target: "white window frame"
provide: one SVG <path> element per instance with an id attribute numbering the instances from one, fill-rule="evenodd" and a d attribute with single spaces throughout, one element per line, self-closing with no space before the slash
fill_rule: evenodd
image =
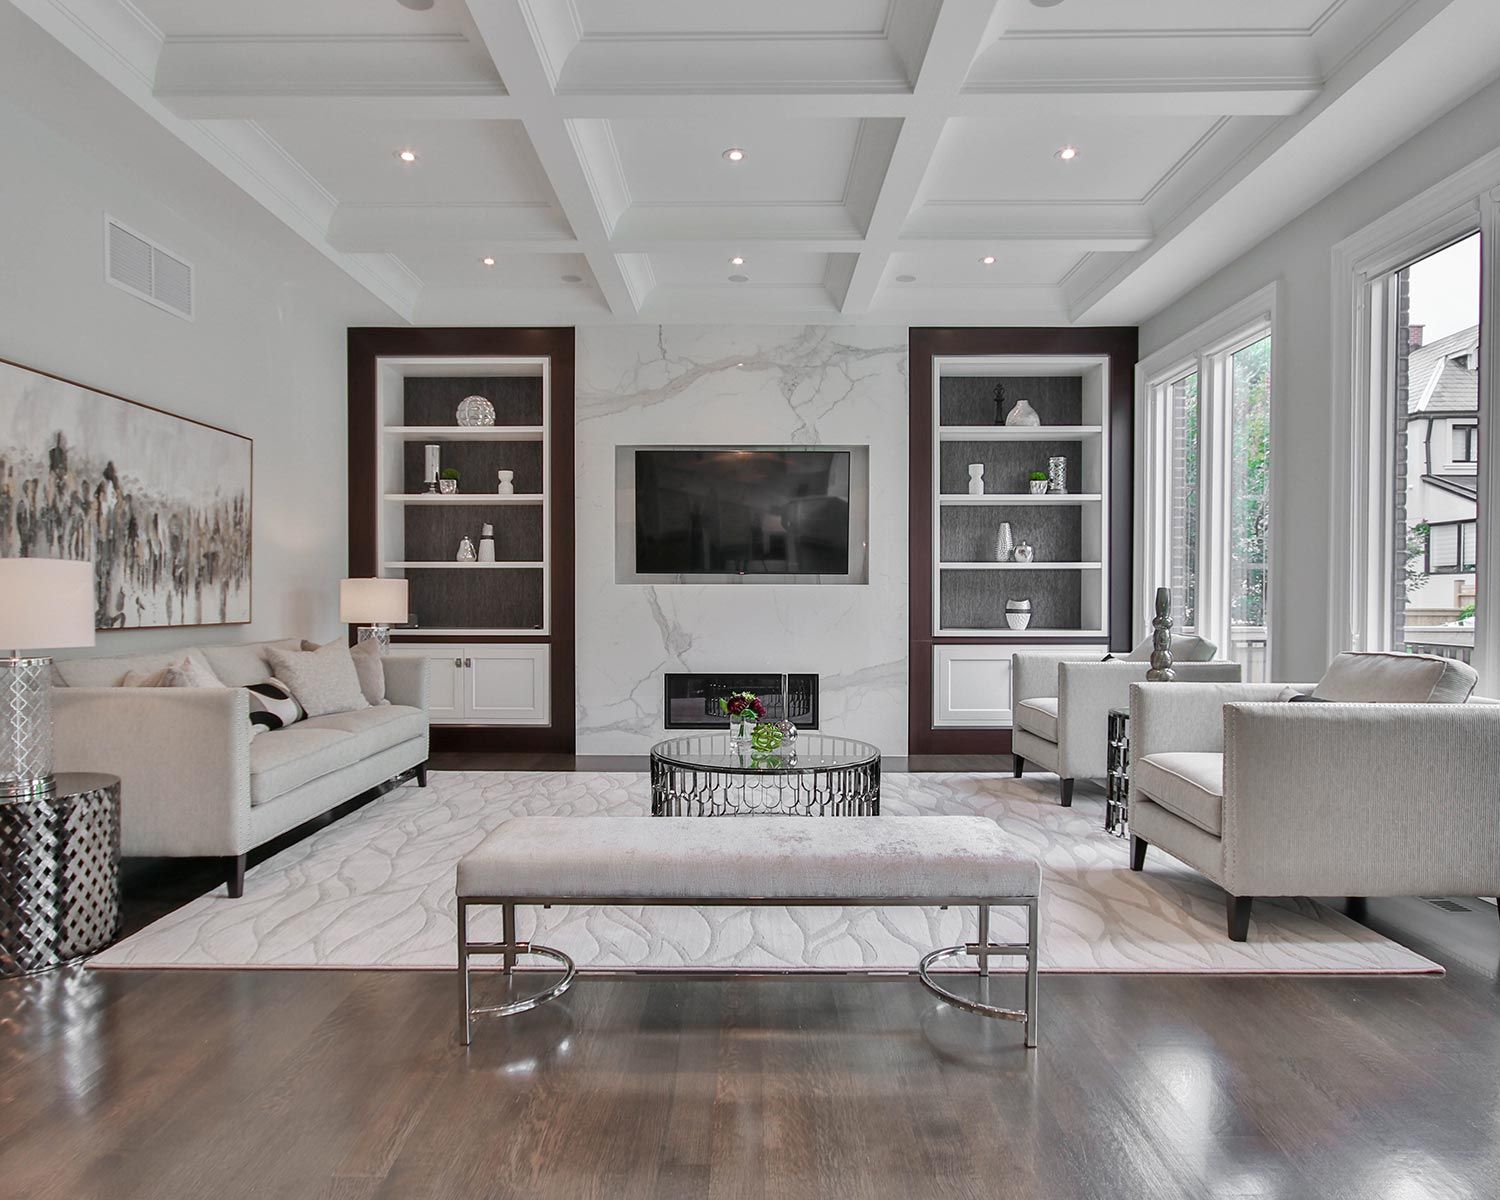
<path id="1" fill-rule="evenodd" d="M 1488 520 L 1500 502 L 1500 470 L 1490 469 L 1489 416 L 1500 401 L 1500 346 L 1487 334 L 1500 304 L 1500 150 L 1493 151 L 1337 244 L 1332 251 L 1332 409 L 1334 422 L 1331 471 L 1330 542 L 1332 548 L 1328 634 L 1329 651 L 1387 649 L 1391 639 L 1395 445 L 1388 406 L 1395 358 L 1387 290 L 1390 274 L 1475 232 L 1481 233 L 1481 336 L 1478 495 L 1479 596 L 1500 597 L 1500 523 Z M 1476 619 L 1473 663 L 1486 687 L 1500 679 L 1500 622 L 1486 622 L 1481 610 Z"/>
<path id="2" fill-rule="evenodd" d="M 1228 458 L 1231 440 L 1221 428 L 1232 385 L 1232 355 L 1269 335 L 1272 340 L 1271 371 L 1271 462 L 1268 485 L 1273 514 L 1277 507 L 1277 397 L 1282 394 L 1282 356 L 1279 350 L 1279 282 L 1273 282 L 1142 360 L 1136 368 L 1136 459 L 1135 527 L 1137 531 L 1134 565 L 1136 638 L 1150 628 L 1156 588 L 1169 585 L 1171 541 L 1170 459 L 1172 444 L 1169 386 L 1195 371 L 1199 379 L 1199 518 L 1196 632 L 1219 644 L 1223 657 L 1231 657 L 1231 550 L 1225 538 L 1206 535 L 1227 520 L 1231 474 Z M 1267 600 L 1267 654 L 1271 654 L 1276 572 L 1273 566 L 1276 525 L 1274 517 L 1265 548 L 1270 576 Z"/>

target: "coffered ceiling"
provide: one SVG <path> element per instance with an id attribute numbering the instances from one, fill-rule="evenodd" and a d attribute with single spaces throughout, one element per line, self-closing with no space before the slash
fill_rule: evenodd
<path id="1" fill-rule="evenodd" d="M 1094 323 L 1143 319 L 1500 72 L 1500 2 L 1469 0 L 650 0 L 10 0 L 405 320 L 434 323 L 726 320 Z"/>

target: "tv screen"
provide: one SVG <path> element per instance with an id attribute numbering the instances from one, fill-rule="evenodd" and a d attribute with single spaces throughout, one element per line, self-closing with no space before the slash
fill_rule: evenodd
<path id="1" fill-rule="evenodd" d="M 841 575 L 850 572 L 850 451 L 720 449 L 716 450 L 637 450 L 635 465 L 636 511 L 636 572 L 643 574 L 680 574 Z"/>

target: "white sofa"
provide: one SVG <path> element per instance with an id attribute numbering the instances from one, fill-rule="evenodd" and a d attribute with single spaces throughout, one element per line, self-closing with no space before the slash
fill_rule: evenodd
<path id="1" fill-rule="evenodd" d="M 1149 637 L 1127 656 L 1102 661 L 1103 652 L 1019 652 L 1013 656 L 1013 722 L 1012 747 L 1014 775 L 1019 778 L 1029 763 L 1059 775 L 1061 806 L 1071 807 L 1075 778 L 1102 779 L 1107 771 L 1107 718 L 1110 710 L 1129 708 L 1131 684 L 1145 681 L 1149 665 L 1150 641 Z M 1241 678 L 1240 663 L 1213 660 L 1215 644 L 1196 637 L 1180 637 L 1173 640 L 1173 651 L 1183 656 L 1172 665 L 1179 680 L 1205 682 L 1238 682 Z"/>
<path id="2" fill-rule="evenodd" d="M 419 785 L 425 787 L 429 737 L 427 663 L 421 658 L 388 658 L 384 660 L 387 704 L 309 719 L 251 736 L 247 684 L 263 682 L 272 675 L 267 648 L 299 650 L 300 640 L 188 648 L 142 656 L 61 660 L 55 665 L 55 762 L 59 771 L 101 771 L 122 779 L 122 854 L 127 856 L 218 857 L 228 859 L 228 895 L 241 896 L 248 851 L 395 777 L 414 770 Z M 120 683 L 133 670 L 154 670 L 180 661 L 192 650 L 206 660 L 225 687 L 123 687 Z"/>
<path id="3" fill-rule="evenodd" d="M 1131 688 L 1131 868 L 1142 871 L 1151 845 L 1194 867 L 1226 890 L 1228 937 L 1241 942 L 1248 936 L 1252 899 L 1259 896 L 1497 895 L 1500 885 L 1500 704 L 1468 695 L 1476 676 L 1467 666 L 1423 655 L 1341 655 L 1319 685 L 1141 683 Z M 1310 691 L 1320 702 L 1289 702 L 1290 693 Z"/>

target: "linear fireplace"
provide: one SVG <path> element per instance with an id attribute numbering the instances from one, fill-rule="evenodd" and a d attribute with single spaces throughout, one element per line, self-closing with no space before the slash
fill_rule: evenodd
<path id="1" fill-rule="evenodd" d="M 668 729 L 723 729 L 726 720 L 719 707 L 719 699 L 735 692 L 750 691 L 760 698 L 772 719 L 783 718 L 783 678 L 787 681 L 787 714 L 799 729 L 818 729 L 818 675 L 809 673 L 800 673 L 784 676 L 774 673 L 685 673 L 669 672 L 664 675 L 664 726 Z"/>

